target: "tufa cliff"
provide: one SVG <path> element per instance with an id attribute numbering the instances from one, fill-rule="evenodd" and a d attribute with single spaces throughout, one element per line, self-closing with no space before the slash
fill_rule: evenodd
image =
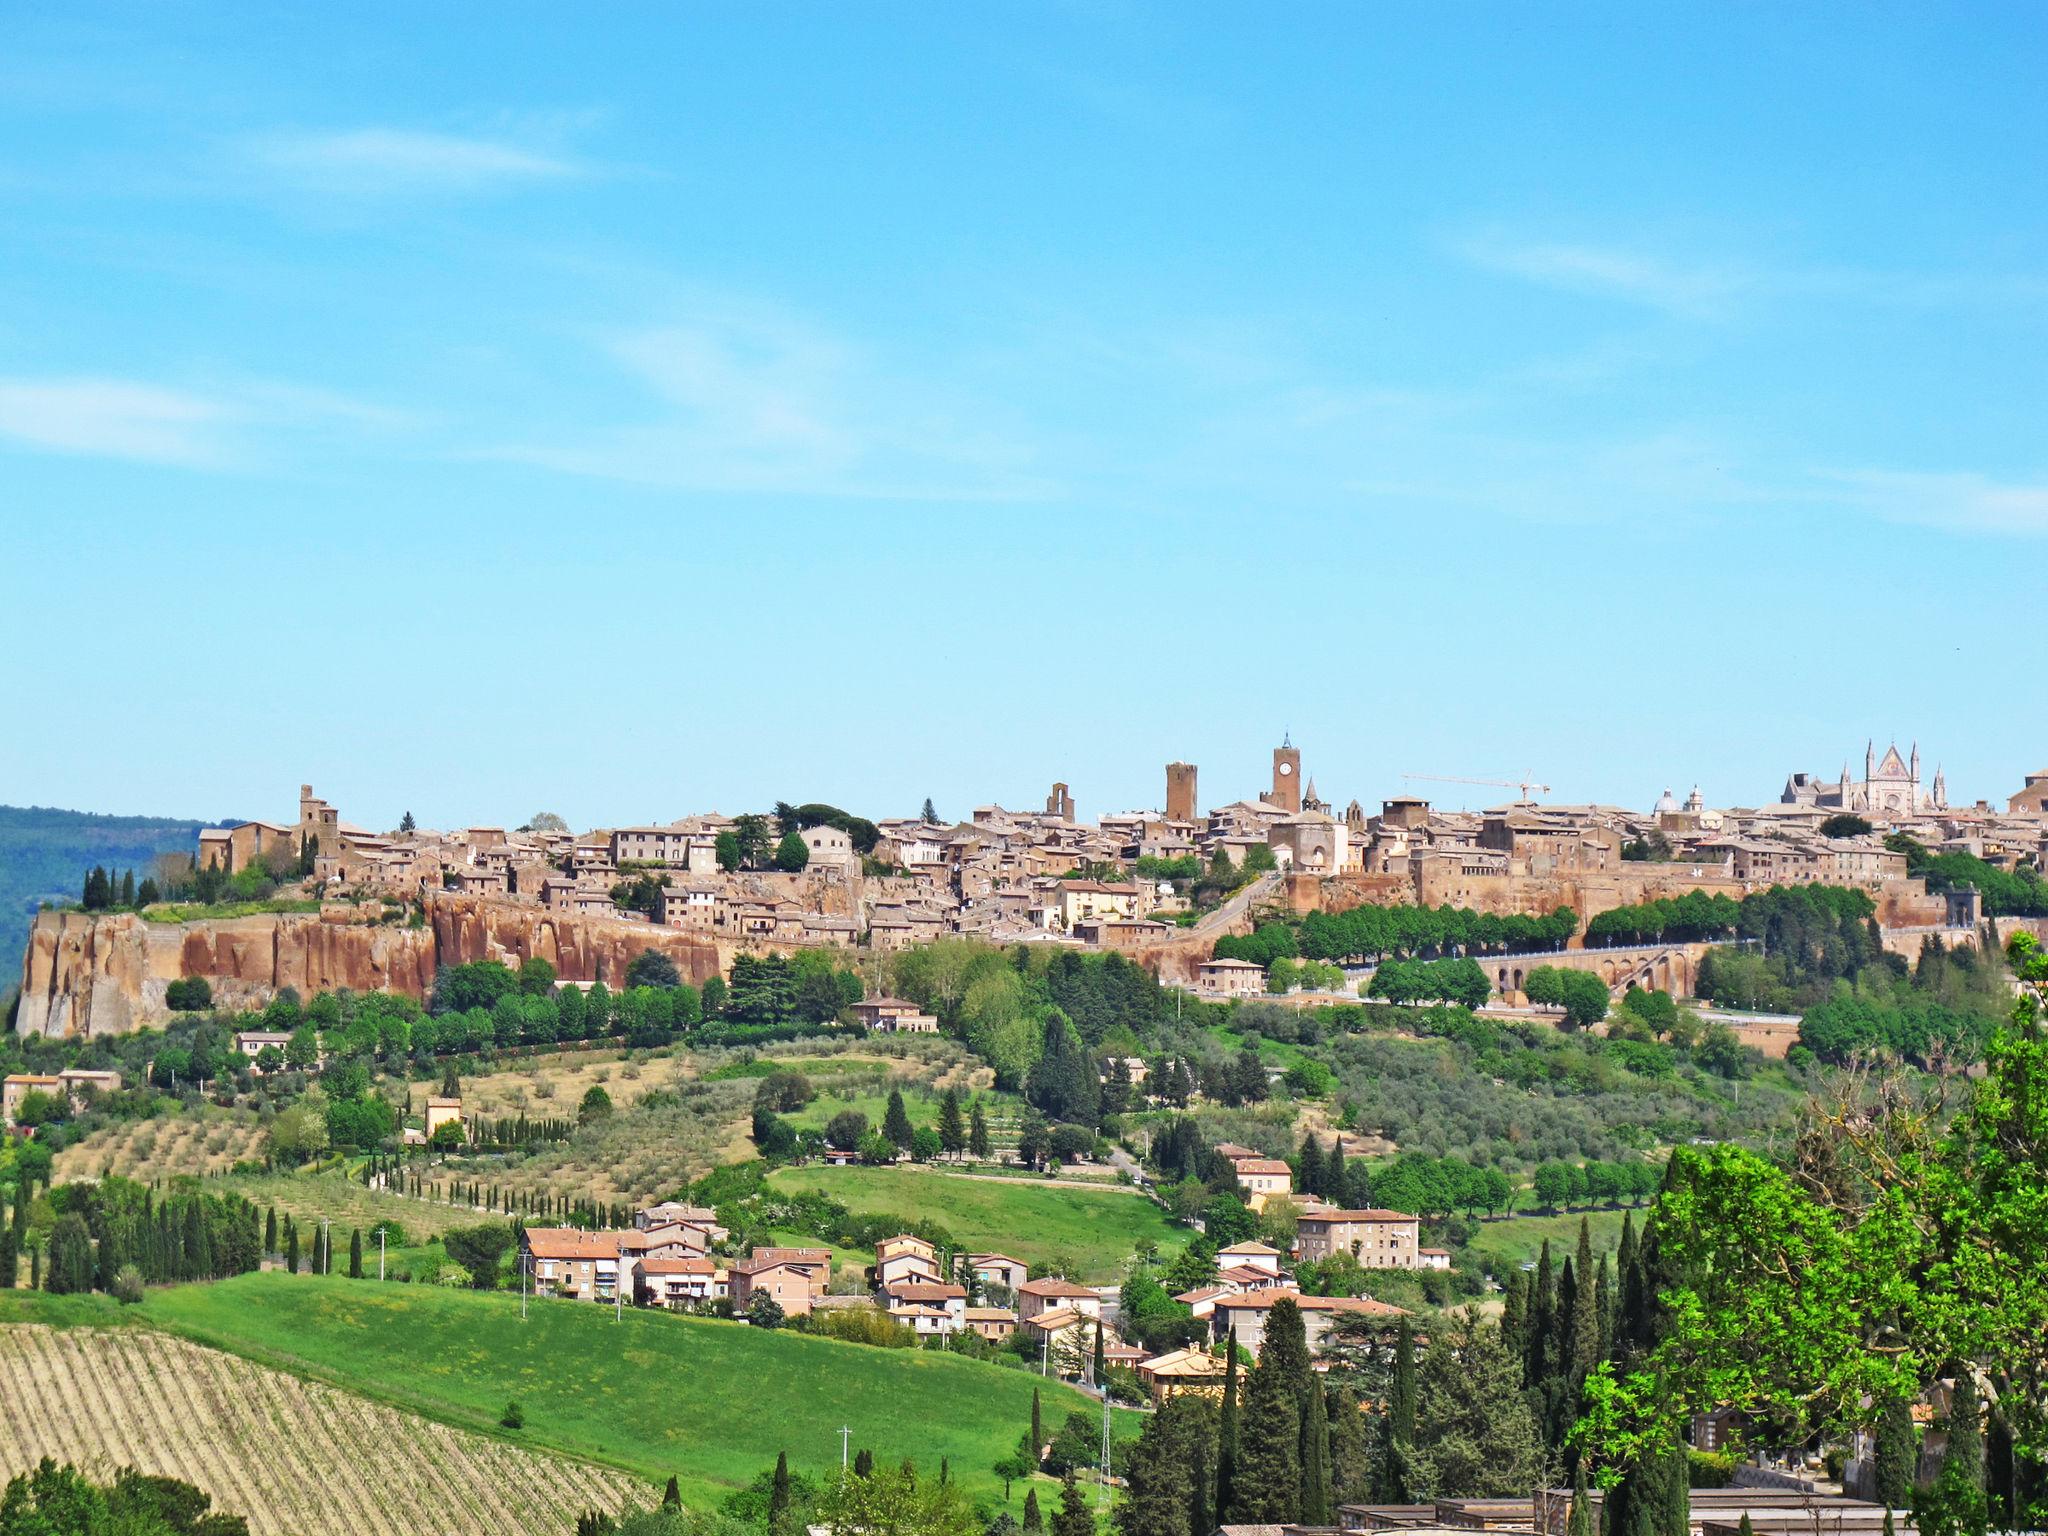
<path id="1" fill-rule="evenodd" d="M 205 977 L 222 1007 L 258 1007 L 280 988 L 291 985 L 305 997 L 326 989 L 387 990 L 424 998 L 440 965 L 494 959 L 515 967 L 530 956 L 548 960 L 562 979 L 621 985 L 631 959 L 649 947 L 669 954 L 686 980 L 698 985 L 727 967 L 733 947 L 706 936 L 637 923 L 567 914 L 480 897 L 438 894 L 429 898 L 425 927 L 361 921 L 351 909 L 336 908 L 317 914 L 272 914 L 178 924 L 150 922 L 133 914 L 42 913 L 36 918 L 24 956 L 18 1029 L 22 1034 L 109 1035 L 164 1022 L 166 988 L 174 979 Z"/>

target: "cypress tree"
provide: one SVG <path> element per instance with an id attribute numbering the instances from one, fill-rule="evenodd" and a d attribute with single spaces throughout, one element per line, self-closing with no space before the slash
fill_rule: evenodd
<path id="1" fill-rule="evenodd" d="M 913 1132 L 900 1089 L 892 1089 L 887 1104 L 881 1130 L 883 1135 L 899 1149 L 907 1149 L 911 1143 Z"/>
<path id="2" fill-rule="evenodd" d="M 862 1478 L 867 1478 L 871 1476 L 873 1468 L 873 1456 L 870 1450 L 864 1448 L 856 1453 L 853 1468 L 855 1475 Z"/>
<path id="3" fill-rule="evenodd" d="M 299 1240 L 295 1223 L 287 1217 L 285 1236 L 285 1260 L 287 1272 L 295 1274 L 299 1272 Z"/>
<path id="4" fill-rule="evenodd" d="M 957 1091 L 949 1086 L 941 1097 L 937 1119 L 937 1128 L 943 1150 L 949 1155 L 957 1157 L 967 1143 L 967 1135 L 962 1116 Z"/>
<path id="5" fill-rule="evenodd" d="M 1522 1368 L 1523 1384 L 1527 1386 L 1529 1276 L 1518 1268 L 1508 1274 L 1504 1292 L 1503 1307 L 1500 1323 L 1503 1345 Z"/>
<path id="6" fill-rule="evenodd" d="M 1749 1512 L 1745 1510 L 1742 1514 L 1738 1529 L 1738 1536 L 1754 1536 L 1754 1529 Z M 1892 1536 L 1892 1524 L 1891 1513 L 1888 1508 L 1885 1514 L 1884 1526 L 1885 1536 Z"/>
<path id="7" fill-rule="evenodd" d="M 1916 1524 L 1920 1530 L 1942 1536 L 1984 1536 L 1988 1528 L 1988 1506 L 1985 1494 L 1983 1439 L 1974 1373 L 1967 1363 L 1958 1365 L 1945 1422 L 1948 1443 L 1934 1485 L 1915 1502 Z"/>
<path id="8" fill-rule="evenodd" d="M 277 1252 L 278 1232 L 278 1225 L 275 1205 L 268 1208 L 265 1227 L 264 1248 L 265 1253 L 273 1253 Z"/>
<path id="9" fill-rule="evenodd" d="M 667 1480 L 662 1501 L 662 1508 L 679 1508 L 681 1503 L 677 1475 L 671 1474 Z M 773 1518 L 773 1505 L 771 1501 L 771 1527 Z"/>
<path id="10" fill-rule="evenodd" d="M 786 1450 L 779 1452 L 772 1479 L 768 1512 L 768 1525 L 771 1536 L 786 1536 L 790 1523 L 791 1489 Z M 671 1489 L 675 1483 L 671 1478 Z"/>
<path id="11" fill-rule="evenodd" d="M 1309 1367 L 1305 1334 L 1299 1310 L 1292 1298 L 1282 1297 L 1269 1311 L 1261 1357 L 1251 1374 L 1239 1436 L 1239 1454 L 1234 1476 L 1235 1515 L 1240 1524 L 1287 1524 L 1299 1522 L 1302 1493 L 1300 1380 Z"/>
<path id="12" fill-rule="evenodd" d="M 1335 1525 L 1330 1455 L 1330 1422 L 1323 1392 L 1311 1367 L 1307 1381 L 1303 1386 L 1300 1407 L 1301 1429 L 1301 1466 L 1300 1523 L 1315 1526 Z"/>
<path id="13" fill-rule="evenodd" d="M 18 1244 L 11 1227 L 0 1228 L 0 1289 L 12 1289 L 16 1286 L 18 1267 Z"/>
<path id="14" fill-rule="evenodd" d="M 1099 1316 L 1097 1317 L 1094 1332 L 1091 1366 L 1093 1383 L 1098 1387 L 1105 1387 L 1105 1350 L 1103 1326 Z"/>
<path id="15" fill-rule="evenodd" d="M 1919 1452 L 1909 1401 L 1899 1396 L 1886 1404 L 1877 1424 L 1873 1457 L 1874 1491 L 1876 1501 L 1890 1508 L 1909 1508 L 1915 1486 Z"/>
<path id="16" fill-rule="evenodd" d="M 353 1279 L 363 1278 L 363 1254 L 361 1229 L 352 1229 L 350 1242 L 348 1276 Z"/>
<path id="17" fill-rule="evenodd" d="M 1214 1496 L 1212 1514 L 1218 1525 L 1232 1522 L 1235 1508 L 1234 1480 L 1238 1438 L 1238 1360 L 1234 1336 L 1226 1334 L 1226 1362 L 1219 1416 Z"/>
<path id="18" fill-rule="evenodd" d="M 1567 1531 L 1567 1536 L 1593 1536 L 1589 1499 L 1585 1469 L 1582 1461 L 1575 1477 Z M 1746 1511 L 1743 1520 L 1748 1518 Z"/>
<path id="19" fill-rule="evenodd" d="M 1054 1516 L 1052 1536 L 1095 1536 L 1096 1528 L 1094 1516 L 1080 1492 L 1074 1473 L 1070 1470 L 1062 1480 L 1060 1505 Z"/>
<path id="20" fill-rule="evenodd" d="M 1035 1464 L 1040 1460 L 1045 1448 L 1045 1442 L 1042 1424 L 1042 1411 L 1040 1389 L 1033 1388 L 1031 1410 L 1029 1459 Z"/>
<path id="21" fill-rule="evenodd" d="M 1582 1215 L 1575 1264 L 1575 1286 L 1569 1361 L 1574 1400 L 1579 1386 L 1600 1358 L 1600 1332 L 1589 1220 Z"/>
<path id="22" fill-rule="evenodd" d="M 1324 1187 L 1318 1192 L 1331 1201 L 1341 1205 L 1345 1200 L 1347 1174 L 1342 1131 L 1334 1137 L 1332 1148 L 1324 1165 Z M 1209 1536 L 1205 1531 L 1197 1536 Z"/>
<path id="23" fill-rule="evenodd" d="M 1304 1193 L 1321 1193 L 1327 1177 L 1320 1142 L 1312 1129 L 1304 1134 L 1299 1151 L 1295 1179 L 1295 1188 Z"/>
<path id="24" fill-rule="evenodd" d="M 982 1104 L 977 1100 L 971 1109 L 969 1139 L 969 1149 L 973 1156 L 979 1159 L 987 1159 L 991 1154 L 991 1145 L 987 1121 Z"/>
<path id="25" fill-rule="evenodd" d="M 1027 1489 L 1027 1495 L 1024 1507 L 1022 1529 L 1030 1536 L 1044 1536 L 1044 1526 L 1035 1488 Z"/>
<path id="26" fill-rule="evenodd" d="M 1542 1386 L 1550 1375 L 1549 1351 L 1556 1322 L 1556 1288 L 1548 1238 L 1541 1245 L 1538 1263 L 1531 1285 L 1527 1315 L 1526 1335 L 1527 1355 L 1524 1381 L 1533 1389 Z"/>
<path id="27" fill-rule="evenodd" d="M 1599 1258 L 1595 1288 L 1595 1301 L 1597 1344 L 1596 1361 L 1611 1358 L 1614 1352 L 1616 1339 L 1616 1323 L 1613 1281 L 1609 1256 L 1603 1252 Z"/>
<path id="28" fill-rule="evenodd" d="M 1381 1470 L 1382 1497 L 1389 1503 L 1407 1502 L 1406 1482 L 1403 1470 L 1403 1455 L 1413 1443 L 1416 1424 L 1417 1383 L 1413 1331 L 1410 1319 L 1405 1316 L 1399 1322 L 1394 1363 L 1388 1393 L 1383 1443 L 1384 1458 Z"/>

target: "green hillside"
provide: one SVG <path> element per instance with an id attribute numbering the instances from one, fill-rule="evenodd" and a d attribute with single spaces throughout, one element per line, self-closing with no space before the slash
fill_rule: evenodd
<path id="1" fill-rule="evenodd" d="M 814 1191 L 830 1196 L 858 1215 L 881 1214 L 936 1221 L 970 1249 L 996 1249 L 1035 1264 L 1063 1264 L 1075 1278 L 1096 1284 L 1121 1281 L 1139 1243 L 1152 1242 L 1169 1252 L 1185 1241 L 1187 1231 L 1172 1226 L 1164 1210 L 1126 1186 L 1087 1187 L 1045 1180 L 963 1176 L 930 1167 L 789 1167 L 770 1175 L 771 1187 L 789 1192 Z"/>
<path id="2" fill-rule="evenodd" d="M 523 1323 L 517 1296 L 269 1273 L 160 1291 L 122 1316 L 456 1425 L 604 1462 L 660 1482 L 675 1473 L 691 1498 L 716 1498 L 753 1478 L 786 1449 L 795 1469 L 819 1474 L 838 1467 L 842 1424 L 886 1465 L 907 1457 L 934 1469 L 942 1456 L 972 1493 L 1001 1495 L 991 1464 L 1010 1452 L 1029 1421 L 1032 1389 L 1042 1388 L 1047 1422 L 1095 1405 L 1076 1392 L 1016 1368 L 920 1350 L 887 1350 L 724 1322 L 629 1309 L 617 1323 L 608 1307 L 562 1300 L 533 1302 Z M 517 1398 L 525 1411 L 525 1429 L 512 1434 L 497 1427 L 507 1400 Z M 13 1310 L 0 1292 L 0 1321 Z"/>
<path id="3" fill-rule="evenodd" d="M 22 948 L 38 904 L 47 900 L 77 900 L 85 873 L 95 865 L 136 870 L 139 879 L 159 852 L 193 852 L 202 822 L 170 818 L 106 815 L 41 807 L 0 806 L 0 998 L 10 992 L 17 978 Z"/>

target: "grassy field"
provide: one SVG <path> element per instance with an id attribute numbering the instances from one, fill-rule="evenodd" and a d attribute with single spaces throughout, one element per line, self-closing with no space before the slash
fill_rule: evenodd
<path id="1" fill-rule="evenodd" d="M 261 1160 L 264 1136 L 253 1111 L 209 1109 L 202 1114 L 186 1114 L 116 1124 L 97 1131 L 58 1154 L 54 1176 L 58 1183 L 115 1175 L 149 1178 L 220 1173 L 243 1160 Z"/>
<path id="2" fill-rule="evenodd" d="M 675 1473 L 691 1500 L 714 1499 L 752 1479 L 786 1449 L 794 1468 L 821 1475 L 838 1467 L 842 1423 L 885 1465 L 909 1456 L 926 1469 L 949 1457 L 953 1477 L 976 1494 L 1001 1494 L 990 1465 L 1011 1450 L 1029 1418 L 1032 1389 L 1042 1387 L 1048 1423 L 1093 1404 L 1076 1392 L 1014 1368 L 923 1350 L 888 1350 L 632 1309 L 616 1324 L 609 1309 L 575 1301 L 533 1302 L 523 1323 L 514 1295 L 265 1274 L 155 1293 L 128 1314 L 198 1342 L 326 1382 L 453 1426 L 587 1458 L 656 1481 Z M 527 1427 L 515 1434 L 495 1427 L 508 1399 L 522 1403 Z"/>
<path id="3" fill-rule="evenodd" d="M 1554 1264 L 1575 1252 L 1581 1215 L 1588 1219 L 1594 1252 L 1611 1251 L 1618 1242 L 1624 1214 L 1613 1209 L 1584 1212 L 1519 1215 L 1479 1223 L 1479 1231 L 1466 1250 L 1473 1256 L 1492 1261 L 1497 1272 L 1535 1260 L 1545 1239 L 1550 1240 Z"/>
<path id="4" fill-rule="evenodd" d="M 1127 1188 L 1093 1188 L 1064 1183 L 967 1177 L 914 1166 L 837 1168 L 806 1166 L 776 1170 L 770 1182 L 780 1189 L 824 1192 L 858 1214 L 898 1214 L 940 1221 L 962 1244 L 1006 1252 L 1036 1265 L 1064 1261 L 1077 1279 L 1098 1283 L 1120 1280 L 1139 1242 L 1151 1241 L 1170 1252 L 1186 1238 L 1157 1206 Z"/>
<path id="5" fill-rule="evenodd" d="M 255 1536 L 349 1536 L 367 1529 L 446 1532 L 454 1536 L 561 1536 L 583 1511 L 653 1503 L 657 1490 L 634 1477 L 449 1427 L 220 1352 L 130 1327 L 107 1329 L 0 1326 L 0 1447 L 0 1480 L 33 1467 L 43 1455 L 104 1471 L 123 1465 L 183 1479 L 213 1495 L 216 1509 L 245 1515 Z"/>

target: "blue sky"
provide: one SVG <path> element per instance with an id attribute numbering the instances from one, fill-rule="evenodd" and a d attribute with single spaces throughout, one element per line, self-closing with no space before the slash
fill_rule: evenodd
<path id="1" fill-rule="evenodd" d="M 746 6 L 425 8 L 16 7 L 0 26 L 0 734 L 0 801 L 201 815 L 279 815 L 306 778 L 364 824 L 514 818 L 548 807 L 586 825 L 818 797 L 877 815 L 1034 802 L 1063 777 L 1086 815 L 1160 801 L 1163 761 L 1197 761 L 1207 802 L 1254 791 L 1284 730 L 1332 800 L 1398 793 L 1403 771 L 1544 779 L 1562 799 L 1638 803 L 1697 781 L 1716 804 L 1773 799 L 1788 769 L 1832 772 L 1871 735 L 1918 738 L 1958 798 L 2004 798 L 2043 759 L 2041 562 L 2048 553 L 2048 220 L 2042 17 L 2036 7 L 1633 5 Z"/>

